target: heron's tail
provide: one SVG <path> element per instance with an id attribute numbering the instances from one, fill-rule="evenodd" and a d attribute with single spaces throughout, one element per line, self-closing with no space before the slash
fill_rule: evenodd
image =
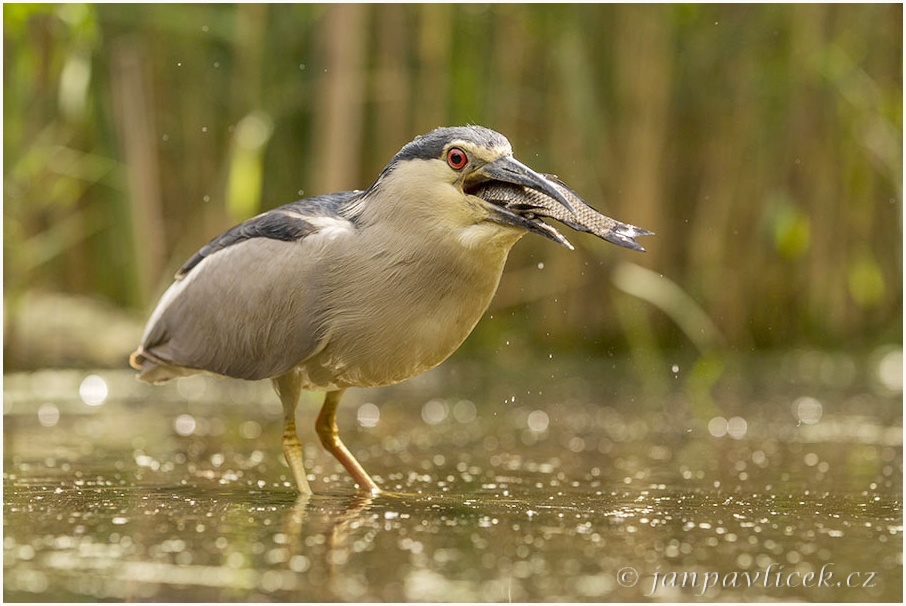
<path id="1" fill-rule="evenodd" d="M 129 360 L 130 366 L 139 371 L 136 378 L 142 381 L 157 384 L 182 376 L 187 376 L 199 373 L 200 370 L 173 365 L 146 351 L 140 346 L 136 351 L 131 354 Z"/>

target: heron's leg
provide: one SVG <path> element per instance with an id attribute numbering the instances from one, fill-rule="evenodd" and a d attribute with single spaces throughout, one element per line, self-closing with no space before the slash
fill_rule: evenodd
<path id="1" fill-rule="evenodd" d="M 301 391 L 301 381 L 298 373 L 292 371 L 273 380 L 273 385 L 283 405 L 285 415 L 282 442 L 284 455 L 294 476 L 299 492 L 304 495 L 309 495 L 313 494 L 308 482 L 304 468 L 302 447 L 296 432 L 295 419 L 295 412 Z"/>
<path id="2" fill-rule="evenodd" d="M 323 445 L 344 467 L 358 485 L 360 491 L 374 495 L 380 493 L 379 487 L 349 451 L 339 437 L 336 422 L 336 409 L 345 390 L 327 392 L 323 406 L 317 418 L 316 425 L 316 431 Z"/>

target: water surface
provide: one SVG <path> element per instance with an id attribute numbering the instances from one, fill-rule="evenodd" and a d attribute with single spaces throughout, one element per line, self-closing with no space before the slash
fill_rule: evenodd
<path id="1" fill-rule="evenodd" d="M 318 446 L 312 427 L 319 396 L 306 395 L 299 412 L 300 433 L 315 497 L 297 498 L 280 451 L 281 409 L 268 384 L 195 377 L 155 388 L 136 383 L 129 372 L 46 371 L 4 377 L 4 596 L 6 600 L 269 601 L 563 601 L 716 600 L 901 601 L 902 592 L 902 354 L 890 348 L 863 358 L 808 352 L 726 363 L 720 378 L 705 390 L 695 387 L 682 363 L 665 368 L 667 390 L 653 394 L 624 361 L 588 360 L 531 366 L 532 373 L 451 363 L 399 387 L 349 391 L 340 411 L 341 436 L 387 493 L 371 498 L 359 497 L 342 469 Z"/>

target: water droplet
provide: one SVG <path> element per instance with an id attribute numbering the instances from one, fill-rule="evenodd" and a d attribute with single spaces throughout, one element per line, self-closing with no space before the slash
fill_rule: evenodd
<path id="1" fill-rule="evenodd" d="M 189 436 L 193 434 L 196 428 L 196 420 L 190 414 L 184 414 L 177 416 L 173 423 L 175 432 L 182 436 Z"/>
<path id="2" fill-rule="evenodd" d="M 246 439 L 254 439 L 260 436 L 262 430 L 260 424 L 254 421 L 245 421 L 240 426 L 240 435 Z"/>
<path id="3" fill-rule="evenodd" d="M 293 571 L 298 573 L 302 573 L 307 571 L 310 567 L 310 559 L 303 555 L 293 555 L 289 561 L 289 568 Z"/>
<path id="4" fill-rule="evenodd" d="M 358 408 L 357 415 L 357 420 L 360 426 L 367 428 L 373 428 L 380 422 L 380 410 L 376 404 L 368 402 L 363 404 Z"/>
<path id="5" fill-rule="evenodd" d="M 430 425 L 435 425 L 440 423 L 446 419 L 448 412 L 448 408 L 447 403 L 441 400 L 434 399 L 427 402 L 422 409 L 422 419 Z"/>
<path id="6" fill-rule="evenodd" d="M 727 432 L 730 437 L 734 439 L 741 439 L 747 434 L 747 423 L 744 418 L 736 416 L 731 418 L 727 422 Z"/>
<path id="7" fill-rule="evenodd" d="M 58 423 L 60 416 L 60 412 L 56 405 L 50 403 L 46 403 L 41 405 L 38 411 L 38 419 L 40 424 L 45 427 L 50 427 L 54 426 Z"/>
<path id="8" fill-rule="evenodd" d="M 708 430 L 711 435 L 715 437 L 722 437 L 727 434 L 728 428 L 728 422 L 724 417 L 718 416 L 711 419 L 708 424 Z"/>
<path id="9" fill-rule="evenodd" d="M 814 424 L 818 423 L 823 413 L 823 406 L 820 401 L 812 397 L 804 396 L 794 401 L 793 406 L 793 411 L 800 423 L 809 424 Z"/>
<path id="10" fill-rule="evenodd" d="M 878 364 L 876 372 L 878 378 L 883 385 L 889 390 L 895 392 L 902 392 L 903 388 L 903 355 L 902 350 L 895 350 L 887 353 L 881 358 Z"/>
<path id="11" fill-rule="evenodd" d="M 453 407 L 453 417 L 459 422 L 465 424 L 470 423 L 475 420 L 477 413 L 477 408 L 473 402 L 466 400 L 459 400 Z"/>
<path id="12" fill-rule="evenodd" d="M 98 406 L 104 403 L 108 395 L 108 388 L 105 380 L 99 376 L 95 375 L 89 375 L 80 383 L 79 392 L 80 397 L 84 403 L 90 406 Z"/>
<path id="13" fill-rule="evenodd" d="M 546 431 L 549 425 L 549 417 L 547 413 L 541 410 L 535 410 L 528 415 L 527 422 L 529 429 L 534 432 L 539 433 Z"/>

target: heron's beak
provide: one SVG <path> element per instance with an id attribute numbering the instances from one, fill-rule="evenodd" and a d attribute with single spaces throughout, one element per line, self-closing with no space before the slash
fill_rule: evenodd
<path id="1" fill-rule="evenodd" d="M 541 193 L 557 201 L 571 213 L 575 215 L 575 209 L 571 203 L 553 183 L 542 175 L 534 171 L 511 156 L 503 156 L 492 162 L 486 164 L 475 171 L 475 175 L 484 177 L 490 181 L 498 181 L 523 186 Z"/>
<path id="2" fill-rule="evenodd" d="M 533 232 L 552 240 L 568 248 L 573 249 L 572 245 L 553 227 L 541 221 L 529 218 L 509 207 L 505 202 L 487 198 L 477 192 L 486 190 L 489 186 L 514 187 L 520 191 L 532 190 L 545 199 L 558 206 L 565 216 L 574 216 L 575 209 L 561 191 L 550 181 L 542 175 L 534 171 L 511 156 L 505 156 L 482 166 L 468 176 L 464 188 L 467 193 L 474 193 L 488 203 L 489 219 L 500 224 L 509 225 Z"/>
<path id="3" fill-rule="evenodd" d="M 568 241 L 551 226 L 541 221 L 542 217 L 556 220 L 573 229 L 590 233 L 619 246 L 634 250 L 645 251 L 635 238 L 654 234 L 649 231 L 605 216 L 586 203 L 581 197 L 554 175 L 536 175 L 559 194 L 556 198 L 544 189 L 513 181 L 492 180 L 484 182 L 472 193 L 490 204 L 494 210 L 493 220 L 512 225 L 534 232 L 572 248 Z M 561 198 L 567 198 L 571 203 L 568 207 L 561 202 Z"/>

